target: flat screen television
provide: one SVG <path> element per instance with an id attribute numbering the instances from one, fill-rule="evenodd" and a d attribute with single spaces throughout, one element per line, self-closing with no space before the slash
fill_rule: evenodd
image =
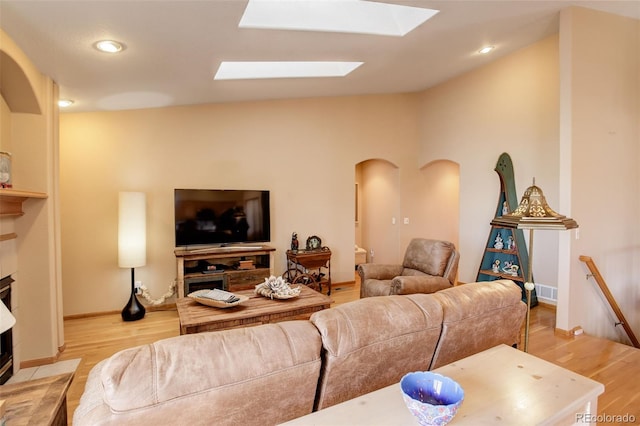
<path id="1" fill-rule="evenodd" d="M 253 243 L 270 241 L 270 192 L 263 190 L 232 190 L 210 189 L 175 189 L 174 193 L 175 207 L 175 242 L 177 247 L 213 245 L 218 246 L 237 243 Z"/>

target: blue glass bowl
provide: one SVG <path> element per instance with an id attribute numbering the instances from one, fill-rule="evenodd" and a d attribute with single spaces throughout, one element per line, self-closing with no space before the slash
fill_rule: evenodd
<path id="1" fill-rule="evenodd" d="M 450 378 L 433 372 L 413 372 L 405 375 L 400 382 L 403 398 L 409 410 L 417 419 L 420 426 L 445 425 L 452 420 L 464 399 L 464 391 L 459 384 Z"/>

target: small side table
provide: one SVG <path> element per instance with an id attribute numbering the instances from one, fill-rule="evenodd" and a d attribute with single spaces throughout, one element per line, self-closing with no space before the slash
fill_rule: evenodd
<path id="1" fill-rule="evenodd" d="M 67 404 L 66 395 L 73 378 L 73 373 L 58 375 L 0 386 L 0 400 L 5 400 L 5 417 L 7 426 L 18 425 L 45 425 L 58 426 L 67 425 Z"/>
<path id="2" fill-rule="evenodd" d="M 303 284 L 309 286 L 322 292 L 322 285 L 326 283 L 328 290 L 327 296 L 331 294 L 331 251 L 327 246 L 317 250 L 287 250 L 287 271 L 282 275 L 286 280 L 293 284 Z"/>

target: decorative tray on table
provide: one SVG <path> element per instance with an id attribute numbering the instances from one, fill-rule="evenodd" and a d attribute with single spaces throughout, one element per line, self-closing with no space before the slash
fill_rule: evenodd
<path id="1" fill-rule="evenodd" d="M 207 306 L 222 308 L 227 308 L 236 306 L 250 298 L 244 295 L 238 295 L 222 290 L 216 289 L 212 290 L 206 289 L 191 292 L 188 296 L 197 302 Z"/>

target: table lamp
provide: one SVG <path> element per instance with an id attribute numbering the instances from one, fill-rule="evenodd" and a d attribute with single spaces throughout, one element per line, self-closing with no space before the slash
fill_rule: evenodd
<path id="1" fill-rule="evenodd" d="M 528 275 L 527 280 L 524 284 L 527 298 L 527 309 L 525 329 L 525 335 L 524 352 L 528 352 L 529 331 L 531 302 L 531 293 L 535 286 L 532 277 L 533 253 L 533 236 L 534 230 L 567 230 L 579 227 L 575 220 L 559 214 L 552 210 L 548 205 L 541 189 L 535 185 L 535 178 L 534 178 L 533 185 L 526 189 L 517 208 L 512 212 L 495 218 L 490 224 L 507 228 L 524 229 L 529 229 L 529 256 Z"/>
<path id="2" fill-rule="evenodd" d="M 129 301 L 122 311 L 122 317 L 124 321 L 135 321 L 143 318 L 145 314 L 145 308 L 138 300 L 135 293 L 135 268 L 146 265 L 146 197 L 144 193 L 138 192 L 119 192 L 119 199 L 118 255 L 119 267 L 127 268 L 131 268 L 131 295 Z"/>
<path id="3" fill-rule="evenodd" d="M 15 317 L 12 314 L 2 301 L 0 301 L 0 334 L 3 333 L 11 328 L 15 325 L 16 321 Z"/>

